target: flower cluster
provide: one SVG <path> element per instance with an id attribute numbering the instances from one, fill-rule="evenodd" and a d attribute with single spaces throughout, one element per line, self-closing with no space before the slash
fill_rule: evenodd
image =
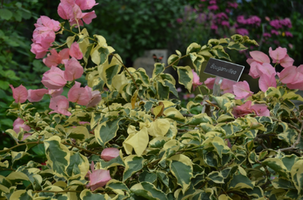
<path id="1" fill-rule="evenodd" d="M 72 88 L 69 91 L 67 97 L 61 95 L 64 87 L 68 82 L 72 82 L 80 78 L 83 74 L 83 68 L 78 60 L 82 59 L 83 55 L 77 42 L 72 43 L 69 48 L 64 48 L 58 53 L 56 49 L 49 49 L 53 44 L 55 40 L 55 32 L 60 30 L 60 23 L 45 16 L 41 16 L 35 25 L 36 27 L 33 34 L 33 42 L 31 51 L 36 54 L 36 58 L 43 58 L 49 50 L 50 53 L 43 59 L 43 63 L 50 69 L 44 73 L 41 82 L 47 88 L 32 90 L 28 90 L 21 85 L 15 89 L 12 85 L 13 95 L 16 103 L 24 103 L 27 99 L 31 102 L 36 102 L 41 101 L 44 95 L 47 94 L 51 96 L 49 108 L 53 110 L 49 113 L 59 113 L 68 116 L 72 114 L 68 111 L 70 101 L 87 107 L 92 107 L 97 105 L 101 100 L 101 95 L 99 91 L 93 91 L 89 86 L 81 87 L 80 83 L 76 81 Z M 96 5 L 95 1 L 81 0 L 62 0 L 58 7 L 58 14 L 64 19 L 69 20 L 70 24 L 76 24 L 83 25 L 83 21 L 88 24 L 96 17 L 94 11 L 87 13 L 82 13 L 82 10 L 87 10 Z M 64 70 L 60 69 L 64 66 Z"/>

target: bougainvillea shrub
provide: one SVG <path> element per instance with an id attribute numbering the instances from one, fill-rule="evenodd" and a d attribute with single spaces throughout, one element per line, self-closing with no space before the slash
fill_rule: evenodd
<path id="1" fill-rule="evenodd" d="M 25 86 L 12 87 L 14 101 L 7 112 L 16 118 L 12 128 L 6 131 L 14 141 L 14 145 L 6 147 L 0 151 L 0 194 L 2 199 L 79 199 L 83 200 L 98 199 L 228 199 L 303 199 L 302 118 L 302 106 L 297 104 L 303 100 L 295 91 L 302 89 L 302 65 L 296 67 L 284 48 L 271 49 L 267 52 L 250 52 L 251 57 L 247 61 L 251 68 L 250 74 L 259 81 L 260 92 L 252 93 L 246 81 L 234 82 L 224 80 L 220 86 L 222 92 L 218 95 L 213 95 L 212 90 L 215 81 L 209 79 L 203 83 L 198 79 L 202 64 L 213 58 L 232 62 L 227 50 L 236 52 L 245 49 L 247 45 L 258 45 L 255 41 L 246 36 L 234 35 L 230 38 L 212 39 L 205 44 L 191 43 L 183 56 L 178 50 L 168 58 L 168 65 L 161 63 L 155 63 L 152 77 L 148 76 L 143 68 L 126 68 L 119 54 L 106 41 L 101 35 L 89 35 L 84 25 L 92 23 L 92 19 L 97 17 L 91 9 L 98 4 L 94 1 L 77 0 L 73 1 L 61 1 L 58 7 L 58 15 L 67 21 L 60 22 L 42 15 L 37 21 L 33 37 L 32 51 L 38 59 L 42 59 L 49 70 L 44 73 L 41 80 L 45 88 L 34 90 L 27 90 Z M 197 95 L 183 107 L 179 99 L 173 76 L 163 71 L 170 66 L 178 73 L 178 81 L 189 91 L 203 89 L 203 93 Z M 36 112 L 35 104 L 41 101 L 49 101 L 49 107 L 43 112 Z M 189 57 L 193 67 L 178 65 L 179 61 Z M 57 36 L 63 33 L 70 33 L 65 40 L 57 40 Z M 280 64 L 284 69 L 277 74 L 274 68 Z M 86 79 L 85 83 L 78 81 L 84 75 Z M 93 63 L 94 67 L 87 67 L 89 62 Z"/>

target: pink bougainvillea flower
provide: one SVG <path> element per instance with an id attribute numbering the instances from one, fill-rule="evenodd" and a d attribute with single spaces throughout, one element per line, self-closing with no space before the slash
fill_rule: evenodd
<path id="1" fill-rule="evenodd" d="M 255 104 L 251 106 L 252 111 L 258 116 L 270 116 L 270 112 L 265 104 Z"/>
<path id="2" fill-rule="evenodd" d="M 89 92 L 91 93 L 91 98 L 89 102 L 86 106 L 89 107 L 93 107 L 97 105 L 101 100 L 102 98 L 101 99 L 101 95 L 100 91 L 92 91 L 92 89 L 90 87 L 86 86 L 85 89 Z"/>
<path id="3" fill-rule="evenodd" d="M 31 49 L 30 51 L 36 55 L 35 58 L 38 59 L 43 58 L 46 54 L 48 51 L 48 47 L 49 46 L 45 47 L 40 44 L 36 43 L 32 43 L 31 45 Z"/>
<path id="4" fill-rule="evenodd" d="M 280 63 L 280 62 L 287 54 L 287 50 L 288 49 L 279 47 L 274 50 L 272 50 L 271 46 L 269 49 L 269 54 L 272 59 L 272 62 L 275 63 Z"/>
<path id="5" fill-rule="evenodd" d="M 200 78 L 197 73 L 193 70 L 192 69 L 193 77 L 193 85 L 192 83 L 193 87 L 193 90 L 197 89 L 195 88 L 197 87 L 203 84 L 202 83 L 201 81 L 200 83 Z"/>
<path id="6" fill-rule="evenodd" d="M 110 173 L 110 171 L 108 170 L 99 169 L 97 170 L 94 169 L 94 164 L 92 160 L 91 167 L 91 173 L 90 171 L 88 172 L 89 180 L 89 185 L 88 183 L 87 188 L 89 188 L 93 191 L 100 187 L 101 187 L 105 186 L 108 181 L 111 180 Z"/>
<path id="7" fill-rule="evenodd" d="M 254 61 L 250 63 L 250 67 L 249 74 L 252 78 L 258 78 L 260 76 L 258 68 L 262 68 L 262 64 L 259 63 L 255 61 Z"/>
<path id="8" fill-rule="evenodd" d="M 65 96 L 59 95 L 60 96 L 52 97 L 50 100 L 49 108 L 53 110 L 49 114 L 55 113 L 59 113 L 63 115 L 70 116 L 71 114 L 68 110 L 69 106 L 69 102 L 67 98 Z"/>
<path id="9" fill-rule="evenodd" d="M 272 74 L 276 75 L 276 73 L 275 69 L 271 64 L 267 63 L 263 63 L 262 65 L 258 65 L 256 69 L 256 70 L 258 73 L 258 77 L 259 77 L 264 74 L 268 75 L 269 76 L 273 75 Z"/>
<path id="10" fill-rule="evenodd" d="M 292 89 L 296 89 L 303 90 L 303 65 L 298 66 L 300 67 L 291 66 L 291 67 L 284 68 L 279 75 L 279 77 L 282 83 L 286 84 L 288 88 Z"/>
<path id="11" fill-rule="evenodd" d="M 228 79 L 223 79 L 223 80 L 221 84 L 220 89 L 221 89 L 223 94 L 226 93 L 233 93 L 233 85 L 237 83 L 236 82 Z"/>
<path id="12" fill-rule="evenodd" d="M 49 18 L 50 17 L 44 16 L 40 16 L 40 18 L 38 19 L 36 24 L 35 25 L 36 29 L 38 27 L 42 27 L 42 26 L 46 27 L 55 32 L 60 30 L 60 22 L 57 21 Z"/>
<path id="13" fill-rule="evenodd" d="M 249 53 L 253 60 L 257 62 L 262 64 L 265 63 L 270 63 L 270 58 L 264 53 L 260 51 L 253 51 L 249 52 Z"/>
<path id="14" fill-rule="evenodd" d="M 65 65 L 64 78 L 68 81 L 72 81 L 81 77 L 83 73 L 83 68 L 76 58 L 73 57 L 69 60 L 63 60 L 63 62 Z"/>
<path id="15" fill-rule="evenodd" d="M 207 78 L 204 82 L 204 83 L 209 89 L 213 89 L 214 84 L 215 82 L 215 78 Z"/>
<path id="16" fill-rule="evenodd" d="M 254 104 L 253 106 L 251 101 L 246 101 L 245 103 L 239 106 L 234 107 L 232 113 L 235 117 L 236 118 L 244 116 L 248 114 L 250 114 L 254 112 L 257 116 L 270 116 L 270 113 L 265 104 Z"/>
<path id="17" fill-rule="evenodd" d="M 295 59 L 293 59 L 287 55 L 280 61 L 280 65 L 285 68 L 291 66 L 293 66 L 294 60 Z"/>
<path id="18" fill-rule="evenodd" d="M 53 97 L 57 96 L 61 94 L 62 94 L 63 90 L 63 88 L 58 88 L 60 89 L 48 89 L 48 94 L 52 96 Z"/>
<path id="19" fill-rule="evenodd" d="M 92 93 L 87 90 L 86 88 L 82 87 L 80 87 L 81 85 L 82 84 L 76 81 L 73 87 L 71 88 L 70 89 L 68 93 L 68 100 L 72 102 L 78 103 L 80 105 L 87 105 L 90 101 L 92 98 Z"/>
<path id="20" fill-rule="evenodd" d="M 83 55 L 79 47 L 79 44 L 76 42 L 75 42 L 71 45 L 69 53 L 71 57 L 73 57 L 79 60 L 83 58 Z"/>
<path id="21" fill-rule="evenodd" d="M 43 74 L 42 81 L 41 81 L 44 86 L 49 89 L 59 89 L 65 86 L 67 82 L 67 81 L 64 76 L 64 71 L 63 71 L 57 67 L 52 66 L 50 70 L 49 70 Z"/>
<path id="22" fill-rule="evenodd" d="M 24 120 L 18 117 L 14 122 L 13 125 L 13 129 L 17 134 L 21 131 L 21 127 L 24 131 L 29 131 L 31 128 L 27 125 L 24 123 Z"/>
<path id="23" fill-rule="evenodd" d="M 237 82 L 237 83 L 233 85 L 233 92 L 235 95 L 237 100 L 238 99 L 245 99 L 250 96 L 252 96 L 253 92 L 250 91 L 250 88 L 248 83 L 246 82 L 248 81 L 240 81 L 242 82 Z"/>
<path id="24" fill-rule="evenodd" d="M 57 51 L 54 49 L 50 50 L 50 54 L 45 58 L 44 57 L 43 62 L 47 67 L 51 68 L 53 66 L 57 67 L 56 66 L 62 63 L 62 60 L 69 59 L 69 48 L 64 48 L 66 49 L 62 49 L 58 54 Z"/>
<path id="25" fill-rule="evenodd" d="M 101 153 L 101 158 L 106 161 L 109 161 L 114 158 L 118 157 L 120 152 L 119 153 L 119 149 L 115 148 L 105 148 Z"/>
<path id="26" fill-rule="evenodd" d="M 92 12 L 84 13 L 82 15 L 82 20 L 87 24 L 89 24 L 93 21 L 91 20 L 97 17 L 95 13 L 95 11 L 90 11 Z"/>
<path id="27" fill-rule="evenodd" d="M 260 76 L 259 83 L 259 87 L 263 92 L 268 91 L 266 90 L 270 87 L 275 87 L 276 89 L 277 82 L 276 84 L 275 74 L 271 74 L 270 77 L 268 74 L 264 74 Z"/>
<path id="28" fill-rule="evenodd" d="M 47 94 L 48 92 L 48 90 L 46 89 L 39 89 L 33 90 L 29 89 L 28 92 L 28 100 L 31 102 L 38 102 L 43 99 L 44 94 Z"/>
<path id="29" fill-rule="evenodd" d="M 252 112 L 251 107 L 252 102 L 250 101 L 248 101 L 243 104 L 239 106 L 234 107 L 232 111 L 232 115 L 233 114 L 235 118 L 241 117 L 251 113 Z"/>
<path id="30" fill-rule="evenodd" d="M 16 88 L 14 88 L 11 84 L 10 86 L 12 90 L 13 95 L 13 99 L 14 98 L 16 103 L 23 103 L 27 100 L 28 96 L 28 92 L 26 88 L 21 84 L 21 85 Z"/>
<path id="31" fill-rule="evenodd" d="M 88 10 L 93 8 L 91 7 L 95 7 L 94 6 L 99 4 L 94 0 L 75 0 L 75 2 L 81 9 L 82 10 Z"/>
<path id="32" fill-rule="evenodd" d="M 87 1 L 87 0 L 83 1 L 85 0 L 71 1 L 61 0 L 61 2 L 58 7 L 57 11 L 60 17 L 63 19 L 69 20 L 70 24 L 70 25 L 74 25 L 74 24 L 82 26 L 83 25 L 83 21 L 88 24 L 91 23 L 92 19 L 97 17 L 94 11 L 88 12 L 89 13 L 84 13 L 81 11 L 85 9 L 81 9 L 83 8 L 91 8 L 95 5 L 97 5 L 94 0 Z"/>
<path id="33" fill-rule="evenodd" d="M 280 81 L 285 84 L 288 84 L 294 82 L 296 79 L 297 74 L 298 76 L 297 71 L 297 67 L 293 66 L 289 66 L 291 67 L 284 68 L 279 74 Z"/>

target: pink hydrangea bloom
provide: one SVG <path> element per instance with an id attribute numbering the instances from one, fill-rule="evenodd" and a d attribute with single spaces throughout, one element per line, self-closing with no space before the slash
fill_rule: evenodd
<path id="1" fill-rule="evenodd" d="M 70 89 L 68 93 L 68 100 L 72 102 L 78 103 L 80 105 L 87 105 L 90 101 L 92 98 L 92 93 L 88 91 L 89 90 L 83 87 L 80 87 L 81 85 L 82 84 L 76 81 L 73 87 L 71 88 Z"/>
<path id="2" fill-rule="evenodd" d="M 30 89 L 28 91 L 28 100 L 31 102 L 38 102 L 43 99 L 44 94 L 47 94 L 48 92 L 48 90 L 46 89 L 38 89 L 34 90 Z"/>
<path id="3" fill-rule="evenodd" d="M 14 98 L 16 103 L 23 103 L 27 100 L 28 94 L 28 92 L 26 88 L 21 84 L 21 85 L 16 88 L 14 88 L 11 84 L 10 86 L 12 90 L 13 95 L 13 99 Z"/>
<path id="4" fill-rule="evenodd" d="M 106 161 L 109 161 L 114 158 L 118 157 L 120 152 L 119 149 L 115 148 L 105 148 L 101 153 L 101 158 Z"/>
<path id="5" fill-rule="evenodd" d="M 13 130 L 17 133 L 19 133 L 21 131 L 21 127 L 24 131 L 30 131 L 31 128 L 27 125 L 24 123 L 24 120 L 18 117 L 14 122 L 13 125 Z"/>
<path id="6" fill-rule="evenodd" d="M 52 66 L 50 70 L 49 70 L 43 74 L 42 81 L 41 81 L 44 86 L 49 89 L 59 89 L 65 86 L 67 82 L 67 81 L 64 76 L 64 71 L 63 71 L 57 67 Z"/>
<path id="7" fill-rule="evenodd" d="M 197 73 L 193 70 L 192 69 L 193 77 L 193 85 L 192 83 L 193 87 L 193 90 L 197 89 L 195 88 L 197 87 L 203 84 L 202 83 L 201 81 L 200 83 L 200 78 Z"/>
<path id="8" fill-rule="evenodd" d="M 49 114 L 55 113 L 59 113 L 63 115 L 70 116 L 71 114 L 68 110 L 69 106 L 69 102 L 67 98 L 65 96 L 59 95 L 60 96 L 52 97 L 50 100 L 49 108 L 53 110 Z"/>
<path id="9" fill-rule="evenodd" d="M 83 68 L 76 58 L 73 57 L 69 60 L 63 60 L 63 62 L 65 65 L 64 78 L 68 81 L 72 81 L 81 77 L 83 73 Z"/>
<path id="10" fill-rule="evenodd" d="M 101 187 L 105 186 L 108 181 L 111 180 L 110 173 L 110 171 L 108 170 L 99 169 L 97 170 L 94 169 L 94 164 L 92 160 L 91 167 L 91 173 L 90 171 L 88 172 L 89 180 L 89 184 L 86 186 L 89 188 L 93 191 L 100 187 Z"/>

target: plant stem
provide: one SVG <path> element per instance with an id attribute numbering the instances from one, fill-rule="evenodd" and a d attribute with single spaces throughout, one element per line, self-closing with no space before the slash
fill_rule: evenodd
<path id="1" fill-rule="evenodd" d="M 21 143 L 14 146 L 10 148 L 2 150 L 0 150 L 0 153 L 2 153 L 10 151 L 14 149 L 15 148 L 20 147 L 18 146 L 23 146 L 29 144 L 40 144 L 44 142 L 37 141 L 35 142 L 31 142 Z"/>

